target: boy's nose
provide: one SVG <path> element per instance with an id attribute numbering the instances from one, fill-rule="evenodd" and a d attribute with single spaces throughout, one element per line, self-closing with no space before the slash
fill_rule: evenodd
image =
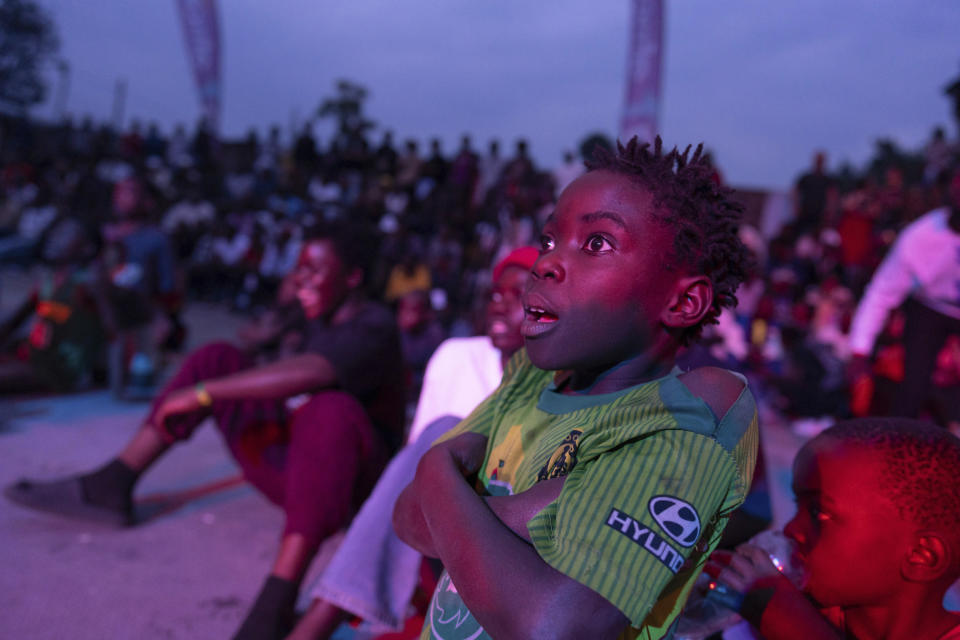
<path id="1" fill-rule="evenodd" d="M 559 282 L 565 278 L 565 271 L 556 255 L 556 251 L 540 256 L 535 263 L 532 270 L 532 274 L 539 279 L 553 278 Z"/>
<path id="2" fill-rule="evenodd" d="M 784 528 L 783 532 L 786 537 L 801 545 L 807 540 L 801 530 L 802 528 L 798 521 L 798 516 L 796 516 L 790 520 Z"/>

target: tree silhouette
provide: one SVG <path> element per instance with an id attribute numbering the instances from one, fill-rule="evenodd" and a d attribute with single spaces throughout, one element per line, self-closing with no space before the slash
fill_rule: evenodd
<path id="1" fill-rule="evenodd" d="M 46 95 L 47 87 L 42 74 L 44 66 L 59 49 L 59 41 L 52 21 L 44 9 L 31 0 L 0 0 L 0 104 L 21 114 L 31 106 L 43 101 Z"/>
<path id="2" fill-rule="evenodd" d="M 341 79 L 336 84 L 337 95 L 324 99 L 318 110 L 318 117 L 323 118 L 333 118 L 337 124 L 336 142 L 341 149 L 350 149 L 358 145 L 364 145 L 366 141 L 366 133 L 374 126 L 374 122 L 366 118 L 363 112 L 364 102 L 368 96 L 367 89 L 349 80 Z"/>
<path id="3" fill-rule="evenodd" d="M 875 148 L 867 167 L 866 174 L 873 176 L 876 180 L 882 180 L 886 170 L 890 168 L 896 168 L 900 170 L 908 182 L 917 182 L 922 179 L 924 160 L 921 153 L 906 151 L 900 148 L 895 141 L 889 138 L 881 138 L 875 141 Z"/>
<path id="4" fill-rule="evenodd" d="M 593 132 L 582 139 L 579 145 L 579 150 L 581 158 L 585 161 L 591 161 L 597 146 L 610 151 L 614 151 L 614 145 L 610 138 L 605 134 L 601 132 Z"/>

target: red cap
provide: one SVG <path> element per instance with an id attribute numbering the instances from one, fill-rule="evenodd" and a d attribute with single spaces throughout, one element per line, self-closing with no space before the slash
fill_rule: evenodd
<path id="1" fill-rule="evenodd" d="M 522 268 L 527 271 L 531 270 L 535 262 L 539 256 L 539 252 L 535 247 L 525 246 L 514 250 L 494 266 L 492 273 L 493 279 L 493 283 L 497 281 L 505 269 L 510 266 L 516 266 Z"/>

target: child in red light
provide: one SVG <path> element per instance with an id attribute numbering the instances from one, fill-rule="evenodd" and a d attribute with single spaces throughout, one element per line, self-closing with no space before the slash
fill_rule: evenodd
<path id="1" fill-rule="evenodd" d="M 840 422 L 807 443 L 795 458 L 793 487 L 799 510 L 783 531 L 798 546 L 794 560 L 804 568 L 808 578 L 802 592 L 776 570 L 764 550 L 745 544 L 734 554 L 715 552 L 706 570 L 721 583 L 746 594 L 739 613 L 771 640 L 848 638 L 898 640 L 960 640 L 960 614 L 944 610 L 942 603 L 947 590 L 960 575 L 960 495 L 956 483 L 960 470 L 960 439 L 929 423 L 899 418 L 866 418 Z"/>

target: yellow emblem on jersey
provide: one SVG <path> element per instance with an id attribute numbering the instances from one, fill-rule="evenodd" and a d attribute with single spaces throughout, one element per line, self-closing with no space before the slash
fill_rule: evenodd
<path id="1" fill-rule="evenodd" d="M 546 465 L 538 472 L 537 482 L 544 480 L 565 476 L 572 470 L 576 463 L 579 440 L 582 434 L 581 430 L 573 429 L 564 439 L 552 455 Z"/>
<path id="2" fill-rule="evenodd" d="M 513 484 L 517 472 L 525 457 L 522 442 L 522 425 L 514 425 L 509 430 L 501 442 L 492 448 L 488 457 L 485 475 L 488 492 L 492 495 L 512 495 L 514 491 Z"/>

